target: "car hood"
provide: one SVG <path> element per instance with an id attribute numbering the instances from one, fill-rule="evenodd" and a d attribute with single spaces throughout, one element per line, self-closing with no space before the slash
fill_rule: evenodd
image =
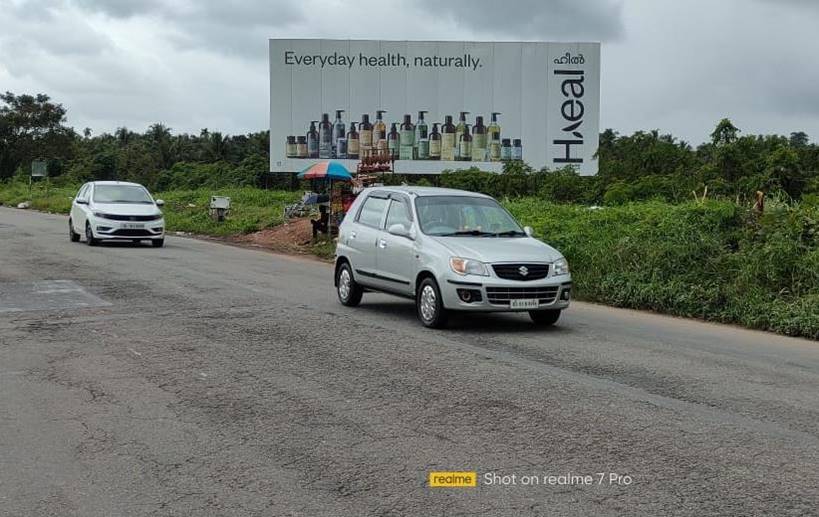
<path id="1" fill-rule="evenodd" d="M 430 237 L 435 241 L 439 243 L 449 250 L 455 256 L 474 259 L 488 263 L 503 262 L 552 262 L 563 256 L 557 250 L 539 240 L 529 237 L 506 238 L 502 237 L 476 237 L 462 236 L 460 237 Z"/>
<path id="2" fill-rule="evenodd" d="M 155 215 L 161 212 L 155 204 L 120 203 L 94 203 L 91 207 L 92 210 L 108 214 L 119 215 Z"/>

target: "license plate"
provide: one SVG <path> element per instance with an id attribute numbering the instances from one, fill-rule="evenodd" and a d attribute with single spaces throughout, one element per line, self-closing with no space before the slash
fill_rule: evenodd
<path id="1" fill-rule="evenodd" d="M 126 223 L 122 224 L 122 228 L 127 229 L 144 229 L 144 224 Z"/>
<path id="2" fill-rule="evenodd" d="M 539 299 L 514 299 L 510 301 L 510 309 L 534 309 L 538 308 L 539 303 Z"/>

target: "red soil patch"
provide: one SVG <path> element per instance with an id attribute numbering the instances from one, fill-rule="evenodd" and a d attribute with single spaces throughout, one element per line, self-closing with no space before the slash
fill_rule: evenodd
<path id="1" fill-rule="evenodd" d="M 310 223 L 310 218 L 297 218 L 280 225 L 253 233 L 232 237 L 232 241 L 256 247 L 260 247 L 284 253 L 294 253 L 301 254 L 309 252 L 309 247 L 312 237 L 312 227 Z"/>

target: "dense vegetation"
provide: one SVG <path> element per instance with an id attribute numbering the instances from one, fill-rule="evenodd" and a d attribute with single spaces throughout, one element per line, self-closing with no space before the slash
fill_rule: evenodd
<path id="1" fill-rule="evenodd" d="M 392 182 L 412 181 L 484 192 L 501 199 L 517 217 L 570 258 L 578 293 L 582 298 L 619 306 L 656 310 L 819 339 L 819 147 L 800 131 L 786 136 L 743 135 L 728 120 L 720 121 L 707 142 L 695 147 L 657 131 L 620 135 L 610 129 L 600 134 L 599 175 L 581 178 L 571 170 L 533 170 L 521 162 L 509 164 L 500 176 L 473 169 L 446 173 L 438 177 L 391 177 Z M 65 213 L 78 183 L 93 179 L 116 179 L 142 182 L 167 201 L 166 213 L 170 229 L 221 235 L 250 231 L 281 222 L 281 206 L 297 197 L 297 192 L 259 190 L 253 187 L 268 186 L 268 134 L 264 132 L 230 137 L 203 129 L 199 135 L 175 134 L 159 123 L 140 134 L 121 127 L 113 134 L 92 135 L 88 129 L 79 134 L 65 125 L 66 110 L 46 97 L 4 94 L 0 100 L 0 203 L 11 204 L 28 199 L 27 177 L 32 159 L 47 158 L 50 178 L 48 195 L 41 184 L 32 200 L 35 208 Z M 213 225 L 203 209 L 214 188 L 233 197 L 234 213 L 227 224 Z M 757 190 L 768 195 L 764 212 L 751 209 Z M 324 243 L 316 249 L 326 254 L 332 247 Z"/>

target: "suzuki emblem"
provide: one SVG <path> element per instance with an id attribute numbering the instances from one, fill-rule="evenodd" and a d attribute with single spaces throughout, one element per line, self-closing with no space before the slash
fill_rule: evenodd
<path id="1" fill-rule="evenodd" d="M 521 266 L 518 270 L 519 274 L 524 277 L 527 276 L 529 271 L 527 267 L 525 266 Z"/>

